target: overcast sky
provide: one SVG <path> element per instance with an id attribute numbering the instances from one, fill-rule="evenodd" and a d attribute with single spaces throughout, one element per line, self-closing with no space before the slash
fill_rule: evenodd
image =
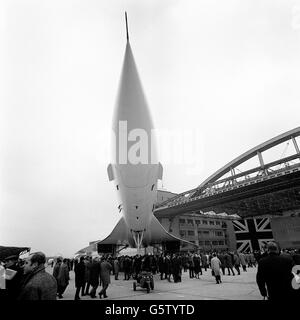
<path id="1" fill-rule="evenodd" d="M 33 251 L 40 250 L 49 255 L 60 254 L 70 256 L 93 240 L 102 239 L 109 234 L 119 219 L 118 204 L 113 184 L 108 181 L 106 169 L 110 159 L 110 140 L 112 118 L 126 42 L 124 11 L 128 12 L 131 45 L 155 126 L 161 132 L 175 133 L 176 153 L 168 140 L 160 149 L 164 170 L 163 187 L 169 191 L 181 192 L 195 187 L 222 166 L 247 150 L 275 136 L 299 126 L 300 112 L 300 1 L 278 0 L 219 0 L 122 0 L 38 0 L 32 1 L 1 0 L 0 5 L 0 181 L 0 245 L 30 246 Z M 278 157 L 288 150 L 280 148 Z"/>

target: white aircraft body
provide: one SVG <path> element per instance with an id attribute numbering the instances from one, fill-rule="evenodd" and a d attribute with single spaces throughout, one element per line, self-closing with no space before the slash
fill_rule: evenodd
<path id="1" fill-rule="evenodd" d="M 123 215 L 110 235 L 98 243 L 105 244 L 127 245 L 138 249 L 144 246 L 171 241 L 184 241 L 168 233 L 159 222 L 153 214 L 154 206 L 157 200 L 157 185 L 158 179 L 162 179 L 162 166 L 157 160 L 155 137 L 153 133 L 153 124 L 149 110 L 139 77 L 129 41 L 127 22 L 127 15 L 126 18 L 127 41 L 120 82 L 113 120 L 113 135 L 112 162 L 108 167 L 108 172 L 109 180 L 114 181 L 119 200 L 119 212 Z"/>

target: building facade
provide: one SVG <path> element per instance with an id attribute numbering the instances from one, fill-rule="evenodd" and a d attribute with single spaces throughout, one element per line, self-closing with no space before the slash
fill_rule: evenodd
<path id="1" fill-rule="evenodd" d="M 186 240 L 199 246 L 200 250 L 207 251 L 215 250 L 220 251 L 228 249 L 231 250 L 236 250 L 236 241 L 232 221 L 234 219 L 221 215 L 217 215 L 212 212 L 211 214 L 200 214 L 192 213 L 180 215 L 173 218 L 163 217 L 158 217 L 158 219 L 165 229 L 170 233 L 184 240 Z M 158 190 L 157 197 L 157 204 L 175 196 L 177 194 L 164 190 Z M 181 246 L 181 251 L 193 251 L 194 247 L 185 244 Z"/>

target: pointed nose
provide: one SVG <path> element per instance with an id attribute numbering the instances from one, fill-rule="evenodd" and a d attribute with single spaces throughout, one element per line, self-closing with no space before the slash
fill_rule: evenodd
<path id="1" fill-rule="evenodd" d="M 131 49 L 129 42 L 128 41 L 126 48 L 119 88 L 118 96 L 115 109 L 113 124 L 114 131 L 117 132 L 120 121 L 127 121 L 127 127 L 129 131 L 139 128 L 143 129 L 147 132 L 150 133 L 153 126 L 151 117 L 146 99 Z"/>
<path id="2" fill-rule="evenodd" d="M 157 157 L 156 152 L 156 144 L 155 139 L 152 134 L 153 124 L 146 99 L 139 76 L 129 42 L 127 42 L 117 99 L 114 113 L 113 124 L 113 131 L 116 144 L 113 151 L 114 157 L 119 164 L 128 163 L 128 156 L 130 159 L 130 154 L 138 161 L 129 161 L 133 164 L 143 163 L 144 164 L 149 164 L 155 161 Z"/>

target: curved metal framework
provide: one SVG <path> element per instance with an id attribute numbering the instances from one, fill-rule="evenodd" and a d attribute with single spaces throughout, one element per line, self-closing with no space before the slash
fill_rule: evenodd
<path id="1" fill-rule="evenodd" d="M 156 208 L 157 210 L 172 207 L 211 196 L 217 194 L 232 190 L 278 177 L 300 171 L 300 151 L 296 139 L 296 137 L 300 136 L 300 127 L 298 127 L 273 138 L 255 147 L 244 153 L 230 162 L 210 176 L 197 187 L 177 195 L 176 196 L 161 203 Z M 265 165 L 262 153 L 267 150 L 272 148 L 282 143 L 290 140 L 292 141 L 295 149 L 295 154 L 266 164 Z M 259 166 L 236 174 L 235 170 L 239 165 L 254 157 L 258 157 L 260 165 Z M 231 176 L 221 179 L 221 178 L 230 172 Z M 275 168 L 280 165 L 279 169 Z"/>

